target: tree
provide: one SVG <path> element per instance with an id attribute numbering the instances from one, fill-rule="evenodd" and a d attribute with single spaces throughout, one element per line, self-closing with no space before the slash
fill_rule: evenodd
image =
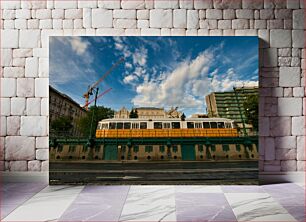
<path id="1" fill-rule="evenodd" d="M 258 95 L 249 95 L 245 101 L 244 101 L 243 105 L 245 113 L 246 118 L 246 122 L 253 125 L 254 130 L 257 131 L 258 131 Z"/>
<path id="2" fill-rule="evenodd" d="M 98 122 L 104 119 L 106 119 L 113 118 L 114 114 L 114 110 L 111 110 L 113 109 L 101 106 L 96 107 L 92 106 L 88 108 L 90 109 L 89 110 L 85 116 L 79 119 L 78 124 L 80 130 L 83 135 L 87 137 L 94 137 L 97 128 Z M 90 136 L 90 130 L 92 118 L 93 112 L 94 114 L 93 122 L 92 127 L 92 131 Z"/>
<path id="3" fill-rule="evenodd" d="M 50 125 L 51 127 L 51 129 L 55 135 L 59 136 L 68 135 L 70 131 L 73 127 L 72 120 L 73 122 L 73 118 L 68 116 L 62 116 L 52 121 Z"/>
<path id="4" fill-rule="evenodd" d="M 138 114 L 137 109 L 132 109 L 129 115 L 129 118 L 138 118 Z"/>
<path id="5" fill-rule="evenodd" d="M 181 116 L 181 120 L 184 121 L 185 121 L 186 116 L 185 116 L 184 112 Z"/>

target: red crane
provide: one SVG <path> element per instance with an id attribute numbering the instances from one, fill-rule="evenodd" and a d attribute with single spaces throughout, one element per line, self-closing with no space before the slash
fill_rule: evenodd
<path id="1" fill-rule="evenodd" d="M 88 90 L 84 93 L 83 97 L 85 98 L 85 105 L 83 106 L 87 111 L 88 109 L 88 105 L 94 101 L 98 98 L 104 95 L 110 91 L 111 89 L 111 88 L 105 91 L 101 94 L 98 96 L 93 100 L 89 102 L 89 99 L 92 94 L 93 94 L 93 90 L 97 87 L 99 83 L 103 81 L 113 70 L 114 69 L 120 64 L 124 61 L 124 58 L 121 58 L 107 71 L 106 72 L 99 80 L 92 85 L 88 87 Z"/>

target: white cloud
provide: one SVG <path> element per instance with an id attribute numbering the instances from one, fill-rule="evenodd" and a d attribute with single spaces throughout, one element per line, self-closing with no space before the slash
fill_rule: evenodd
<path id="1" fill-rule="evenodd" d="M 148 50 L 146 48 L 142 47 L 140 49 L 136 49 L 134 53 L 133 54 L 133 63 L 138 65 L 142 66 L 146 65 L 147 60 L 147 56 Z"/>
<path id="2" fill-rule="evenodd" d="M 132 64 L 128 62 L 125 62 L 125 68 L 130 69 L 132 68 Z"/>
<path id="3" fill-rule="evenodd" d="M 70 43 L 73 50 L 79 55 L 81 55 L 85 53 L 87 49 L 90 44 L 88 41 L 81 41 L 83 40 L 79 37 L 71 37 L 70 39 Z"/>
<path id="4" fill-rule="evenodd" d="M 124 83 L 127 84 L 132 84 L 133 82 L 134 81 L 138 79 L 139 78 L 135 75 L 132 74 L 130 75 L 125 76 L 125 78 L 123 80 Z"/>

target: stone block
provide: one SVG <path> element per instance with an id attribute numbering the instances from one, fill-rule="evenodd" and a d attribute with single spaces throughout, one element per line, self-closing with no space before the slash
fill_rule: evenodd
<path id="1" fill-rule="evenodd" d="M 305 149 L 305 136 L 298 136 L 297 139 L 297 160 L 301 161 L 305 161 L 306 160 Z"/>
<path id="2" fill-rule="evenodd" d="M 148 28 L 149 26 L 149 20 L 137 20 L 137 28 Z"/>
<path id="3" fill-rule="evenodd" d="M 267 28 L 270 29 L 284 29 L 284 20 L 278 19 L 276 20 L 268 20 L 267 23 Z"/>
<path id="4" fill-rule="evenodd" d="M 49 147 L 49 137 L 36 137 L 36 148 L 39 149 L 48 149 Z"/>
<path id="5" fill-rule="evenodd" d="M 6 131 L 8 136 L 16 136 L 20 134 L 20 117 L 18 116 L 10 116 L 8 117 L 7 118 L 7 131 Z M 3 123 L 2 121 L 1 124 Z"/>
<path id="6" fill-rule="evenodd" d="M 21 123 L 20 134 L 23 136 L 45 136 L 48 134 L 47 129 L 47 124 L 49 124 L 46 116 L 22 116 L 21 119 Z"/>
<path id="7" fill-rule="evenodd" d="M 183 9 L 193 9 L 193 1 L 187 0 L 179 0 L 179 7 Z"/>
<path id="8" fill-rule="evenodd" d="M 33 97 L 34 95 L 34 79 L 32 78 L 18 78 L 17 81 L 17 96 L 20 97 Z"/>
<path id="9" fill-rule="evenodd" d="M 154 1 L 154 6 L 157 10 L 159 8 L 162 9 L 175 9 L 179 8 L 179 5 L 178 0 L 157 0 L 159 1 Z M 124 0 L 128 2 L 130 0 Z"/>
<path id="10" fill-rule="evenodd" d="M 64 10 L 62 9 L 53 9 L 52 12 L 52 18 L 55 19 L 64 19 Z"/>
<path id="11" fill-rule="evenodd" d="M 265 164 L 264 167 L 264 171 L 267 172 L 279 172 L 281 168 L 279 165 L 275 165 Z"/>
<path id="12" fill-rule="evenodd" d="M 287 3 L 287 8 L 290 9 L 299 9 L 300 4 L 300 0 L 288 0 Z"/>
<path id="13" fill-rule="evenodd" d="M 30 19 L 31 17 L 31 10 L 27 9 L 17 9 L 16 12 L 16 18 L 23 19 Z"/>
<path id="14" fill-rule="evenodd" d="M 13 55 L 12 50 L 13 49 L 1 49 L 1 66 L 11 66 L 12 64 L 12 56 L 13 58 L 12 53 Z"/>
<path id="15" fill-rule="evenodd" d="M 3 23 L 2 28 L 3 26 L 5 30 L 14 29 L 15 29 L 15 24 L 14 20 L 4 20 Z"/>
<path id="16" fill-rule="evenodd" d="M 27 27 L 27 20 L 25 19 L 15 19 L 15 29 L 26 29 Z"/>
<path id="17" fill-rule="evenodd" d="M 10 99 L 8 98 L 0 98 L 0 112 L 1 116 L 10 116 Z"/>
<path id="18" fill-rule="evenodd" d="M 48 77 L 49 75 L 49 59 L 45 58 L 40 58 L 39 61 L 39 67 L 38 71 L 39 77 Z"/>
<path id="19" fill-rule="evenodd" d="M 187 29 L 186 32 L 186 36 L 197 36 L 197 33 L 198 35 L 197 29 Z"/>
<path id="20" fill-rule="evenodd" d="M 136 19 L 114 19 L 114 28 L 136 28 Z"/>
<path id="21" fill-rule="evenodd" d="M 42 19 L 44 20 L 40 20 L 39 23 L 39 28 L 42 29 L 52 29 L 53 25 L 53 23 L 52 19 Z"/>
<path id="22" fill-rule="evenodd" d="M 116 0 L 98 0 L 98 6 L 99 8 L 110 9 L 119 9 L 120 7 L 120 1 Z"/>
<path id="23" fill-rule="evenodd" d="M 51 9 L 37 9 L 35 12 L 35 16 L 36 14 L 35 18 L 40 19 L 51 19 L 52 15 L 52 13 Z"/>
<path id="24" fill-rule="evenodd" d="M 286 57 L 290 57 L 291 55 L 291 48 L 280 48 L 282 49 L 278 49 L 278 56 Z"/>
<path id="25" fill-rule="evenodd" d="M 26 103 L 25 98 L 15 97 L 11 99 L 11 115 L 25 115 L 25 113 Z"/>
<path id="26" fill-rule="evenodd" d="M 31 57 L 33 54 L 33 50 L 31 49 L 14 49 L 13 52 L 13 56 L 14 58 L 18 58 Z"/>
<path id="27" fill-rule="evenodd" d="M 185 36 L 186 34 L 186 30 L 184 29 L 171 29 L 171 36 Z"/>
<path id="28" fill-rule="evenodd" d="M 161 31 L 161 35 L 164 36 L 171 36 L 171 29 L 169 28 L 162 28 Z"/>
<path id="29" fill-rule="evenodd" d="M 64 9 L 68 9 L 77 8 L 78 4 L 77 5 L 77 0 L 70 0 L 68 1 L 54 1 L 54 8 Z"/>
<path id="30" fill-rule="evenodd" d="M 0 133 L 1 139 L 3 136 L 7 136 L 7 119 L 6 117 L 1 115 L 0 118 Z M 2 157 L 2 154 L 3 150 L 2 150 L 4 146 L 3 147 L 1 146 L 0 149 L 0 157 Z M 2 145 L 2 140 L 1 142 L 0 146 L 1 144 Z M 0 158 L 0 160 L 4 160 L 2 159 Z M 2 107 L 1 108 L 2 110 Z"/>
<path id="31" fill-rule="evenodd" d="M 141 20 L 145 20 L 149 19 L 149 10 L 137 10 L 137 19 Z"/>
<path id="32" fill-rule="evenodd" d="M 280 67 L 279 78 L 279 86 L 286 87 L 296 87 L 300 86 L 301 69 L 298 67 Z"/>
<path id="33" fill-rule="evenodd" d="M 218 23 L 218 29 L 223 29 L 221 30 L 227 29 L 231 29 L 232 25 L 231 20 L 219 20 Z"/>
<path id="34" fill-rule="evenodd" d="M 2 19 L 7 20 L 15 19 L 16 17 L 16 10 L 13 10 L 3 9 L 2 14 Z"/>
<path id="35" fill-rule="evenodd" d="M 268 49 L 264 49 L 264 67 L 277 67 L 277 49 L 275 48 L 266 48 Z"/>
<path id="36" fill-rule="evenodd" d="M 296 171 L 297 169 L 297 164 L 296 162 L 298 161 L 294 160 L 285 160 L 281 161 L 281 171 L 286 171 L 284 172 L 291 171 Z"/>
<path id="37" fill-rule="evenodd" d="M 292 17 L 292 10 L 288 9 L 276 9 L 275 12 L 275 18 L 278 19 L 291 19 Z"/>
<path id="38" fill-rule="evenodd" d="M 213 1 L 214 3 L 214 8 L 219 9 L 234 9 L 241 8 L 241 0 L 215 0 Z"/>
<path id="39" fill-rule="evenodd" d="M 113 25 L 113 19 L 112 12 L 111 10 L 101 9 L 93 9 L 92 12 L 92 27 L 95 28 L 101 28 L 112 27 Z"/>
<path id="40" fill-rule="evenodd" d="M 265 160 L 275 160 L 275 149 L 274 138 L 268 137 L 266 138 L 265 139 L 264 147 L 265 153 Z"/>
<path id="41" fill-rule="evenodd" d="M 300 29 L 302 30 L 306 28 L 305 23 L 304 10 L 302 9 L 298 10 L 294 10 L 293 13 L 293 29 Z"/>
<path id="42" fill-rule="evenodd" d="M 301 116 L 302 114 L 302 98 L 278 98 L 278 115 L 281 116 Z"/>
<path id="43" fill-rule="evenodd" d="M 222 15 L 222 10 L 216 9 L 207 9 L 206 12 L 206 18 L 209 19 L 222 19 L 223 13 Z"/>
<path id="44" fill-rule="evenodd" d="M 290 57 L 279 57 L 278 60 L 278 66 L 283 67 L 290 67 L 292 58 Z"/>
<path id="45" fill-rule="evenodd" d="M 48 160 L 49 158 L 49 150 L 47 149 L 37 149 L 36 152 L 36 159 L 39 160 Z"/>
<path id="46" fill-rule="evenodd" d="M 13 61 L 13 66 L 18 67 L 22 67 L 24 69 L 23 67 L 25 66 L 25 58 L 14 58 Z"/>
<path id="47" fill-rule="evenodd" d="M 305 34 L 304 30 L 293 30 L 292 33 L 292 46 L 296 48 L 304 48 L 305 44 Z"/>
<path id="48" fill-rule="evenodd" d="M 47 98 L 42 98 L 41 101 L 41 115 L 46 116 L 50 115 L 49 114 L 49 101 L 48 103 L 49 99 Z"/>
<path id="49" fill-rule="evenodd" d="M 203 34 L 201 34 L 201 35 L 205 34 L 206 32 L 208 36 L 208 29 L 217 29 L 217 20 L 200 20 L 200 29 L 202 29 L 198 31 Z M 207 29 L 207 32 L 203 30 Z M 199 32 L 198 34 L 200 35 Z"/>
<path id="50" fill-rule="evenodd" d="M 270 132 L 270 129 L 269 118 L 265 117 L 260 117 L 259 120 L 259 135 L 262 136 L 269 136 Z"/>
<path id="51" fill-rule="evenodd" d="M 236 17 L 239 19 L 254 19 L 254 10 L 248 9 L 239 9 L 237 10 L 236 11 Z"/>
<path id="52" fill-rule="evenodd" d="M 122 18 L 129 19 L 136 19 L 136 10 L 128 10 L 117 9 L 113 10 L 113 18 L 120 18 L 124 19 Z"/>
<path id="53" fill-rule="evenodd" d="M 11 171 L 27 171 L 27 161 L 10 161 L 9 164 L 8 168 L 10 172 Z"/>
<path id="54" fill-rule="evenodd" d="M 78 8 L 97 8 L 98 4 L 97 6 L 97 1 L 95 0 L 88 0 L 84 1 L 80 0 L 82 1 L 78 1 Z"/>
<path id="55" fill-rule="evenodd" d="M 47 6 L 47 2 L 45 1 L 27 0 L 29 1 L 21 1 L 21 8 L 26 9 L 37 9 L 46 8 Z"/>
<path id="56" fill-rule="evenodd" d="M 91 28 L 92 26 L 92 10 L 90 9 L 85 8 L 84 10 L 83 8 L 83 27 L 86 28 Z"/>
<path id="57" fill-rule="evenodd" d="M 235 29 L 248 29 L 249 27 L 249 21 L 246 19 L 236 19 L 232 20 L 232 28 Z"/>
<path id="58" fill-rule="evenodd" d="M 194 8 L 197 9 L 206 9 L 213 8 L 213 4 L 212 0 L 207 0 L 203 1 L 194 1 Z"/>
<path id="59" fill-rule="evenodd" d="M 36 48 L 40 47 L 40 30 L 36 30 L 34 29 L 32 30 L 20 30 L 20 34 L 19 45 L 21 48 Z"/>
<path id="60" fill-rule="evenodd" d="M 1 30 L 1 48 L 17 48 L 19 47 L 18 40 L 19 35 L 18 30 L 11 30 L 5 29 L 7 30 Z"/>
<path id="61" fill-rule="evenodd" d="M 21 2 L 19 1 L 1 1 L 1 9 L 20 9 L 21 5 Z"/>
<path id="62" fill-rule="evenodd" d="M 14 78 L 1 78 L 1 82 L 0 80 L 1 86 L 1 97 L 12 97 L 16 96 L 16 79 Z"/>
<path id="63" fill-rule="evenodd" d="M 283 48 L 286 47 L 291 47 L 291 32 L 292 31 L 288 30 L 275 29 L 270 31 L 270 43 L 271 47 Z"/>
<path id="64" fill-rule="evenodd" d="M 25 71 L 23 67 L 4 67 L 3 74 L 4 77 L 9 77 L 7 78 L 16 77 L 24 77 L 24 75 Z"/>
<path id="65" fill-rule="evenodd" d="M 82 18 L 83 14 L 82 9 L 66 9 L 65 12 L 65 18 L 68 19 L 78 19 Z"/>
<path id="66" fill-rule="evenodd" d="M 40 111 L 41 105 L 41 99 L 39 98 L 28 98 L 26 102 L 26 112 L 28 116 L 37 116 L 41 114 L 41 109 Z"/>
<path id="67" fill-rule="evenodd" d="M 46 161 L 42 161 L 41 166 L 41 171 L 49 171 L 49 162 L 47 159 Z"/>
<path id="68" fill-rule="evenodd" d="M 236 18 L 235 14 L 235 10 L 231 9 L 224 9 L 223 12 L 223 19 L 227 19 L 225 20 L 230 19 L 235 19 Z"/>
<path id="69" fill-rule="evenodd" d="M 282 137 L 275 137 L 275 147 L 278 149 L 295 149 L 296 147 L 296 136 L 284 136 Z"/>
<path id="70" fill-rule="evenodd" d="M 62 29 L 63 27 L 63 23 L 62 19 L 53 19 L 53 21 L 52 25 L 54 29 Z"/>
<path id="71" fill-rule="evenodd" d="M 135 28 L 133 29 L 125 29 L 125 35 L 130 36 L 140 36 L 141 33 L 139 28 Z M 137 22 L 139 21 L 138 19 Z"/>
<path id="72" fill-rule="evenodd" d="M 293 90 L 293 96 L 296 97 L 301 97 L 301 98 L 305 97 L 305 88 L 303 87 L 294 87 Z"/>
<path id="73" fill-rule="evenodd" d="M 284 97 L 293 97 L 293 93 L 292 88 L 284 88 Z"/>
<path id="74" fill-rule="evenodd" d="M 25 77 L 37 77 L 38 75 L 38 58 L 34 57 L 30 58 L 26 58 L 25 73 Z"/>
<path id="75" fill-rule="evenodd" d="M 161 29 L 153 28 L 143 28 L 145 29 L 141 29 L 141 36 L 160 36 L 161 34 Z"/>
<path id="76" fill-rule="evenodd" d="M 306 161 L 297 161 L 297 171 L 304 171 L 305 173 L 306 169 Z"/>
<path id="77" fill-rule="evenodd" d="M 263 8 L 264 4 L 264 1 L 262 0 L 242 0 L 242 8 L 245 9 L 259 9 Z"/>
<path id="78" fill-rule="evenodd" d="M 176 28 L 186 28 L 187 26 L 187 10 L 185 9 L 177 9 L 173 10 L 173 27 Z"/>
<path id="79" fill-rule="evenodd" d="M 286 136 L 290 136 L 291 134 L 291 117 L 271 117 L 270 120 L 270 135 L 276 137 Z"/>
<path id="80" fill-rule="evenodd" d="M 199 15 L 197 10 L 188 10 L 187 13 L 187 28 L 190 29 L 195 29 L 199 28 Z"/>
<path id="81" fill-rule="evenodd" d="M 37 160 L 32 160 L 34 161 L 29 161 L 28 164 L 28 171 L 41 171 L 41 161 Z"/>
<path id="82" fill-rule="evenodd" d="M 301 136 L 305 135 L 305 117 L 303 116 L 300 116 L 296 117 L 292 117 L 292 135 L 297 136 Z"/>
<path id="83" fill-rule="evenodd" d="M 295 148 L 293 149 L 276 149 L 276 160 L 295 160 L 296 158 L 296 150 Z"/>
<path id="84" fill-rule="evenodd" d="M 269 31 L 264 29 L 260 29 L 259 31 L 258 29 L 259 44 L 260 48 L 268 48 L 269 46 Z M 260 64 L 261 62 L 261 66 L 264 62 L 264 61 L 262 62 L 261 60 Z M 262 59 L 265 55 L 264 53 L 263 56 L 261 57 Z M 255 20 L 255 24 L 256 26 L 256 22 Z"/>
<path id="85" fill-rule="evenodd" d="M 171 28 L 172 26 L 172 10 L 154 9 L 155 10 L 150 10 L 150 27 L 153 28 Z"/>
<path id="86" fill-rule="evenodd" d="M 111 36 L 117 36 L 124 35 L 124 29 L 112 28 L 100 28 L 96 30 L 96 35 Z"/>
<path id="87" fill-rule="evenodd" d="M 35 81 L 35 97 L 48 97 L 49 93 L 49 83 L 48 78 L 36 78 Z"/>
<path id="88" fill-rule="evenodd" d="M 33 160 L 35 157 L 35 141 L 34 137 L 16 136 L 7 136 L 5 139 L 6 148 L 5 153 L 5 160 Z"/>

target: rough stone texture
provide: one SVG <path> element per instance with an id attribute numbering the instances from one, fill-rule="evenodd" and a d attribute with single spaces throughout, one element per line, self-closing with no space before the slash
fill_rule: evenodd
<path id="1" fill-rule="evenodd" d="M 47 152 L 48 148 L 48 117 L 49 113 L 48 94 L 48 56 L 49 36 L 76 35 L 219 35 L 252 35 L 259 36 L 260 70 L 260 93 L 262 97 L 260 101 L 260 170 L 268 171 L 305 170 L 304 143 L 303 139 L 305 134 L 300 123 L 305 120 L 305 104 L 303 112 L 302 106 L 305 89 L 305 61 L 304 36 L 305 23 L 304 18 L 304 0 L 186 0 L 134 0 L 46 1 L 17 1 L 2 1 L 1 60 L 1 71 L 2 75 L 1 84 L 1 122 L 5 122 L 1 127 L 1 147 L 5 146 L 5 152 L 11 148 L 4 142 L 10 136 L 35 138 L 34 148 L 47 151 L 37 151 L 32 160 L 5 160 L 0 156 L 0 169 L 5 168 L 9 170 L 48 170 Z"/>
<path id="2" fill-rule="evenodd" d="M 49 150 L 47 149 L 37 149 L 36 152 L 36 159 L 39 160 L 48 160 L 49 158 Z"/>
<path id="3" fill-rule="evenodd" d="M 8 160 L 33 160 L 35 157 L 35 141 L 34 137 L 16 136 L 7 136 L 5 141 L 6 147 L 9 147 L 9 149 L 6 149 L 5 155 L 5 159 Z"/>

